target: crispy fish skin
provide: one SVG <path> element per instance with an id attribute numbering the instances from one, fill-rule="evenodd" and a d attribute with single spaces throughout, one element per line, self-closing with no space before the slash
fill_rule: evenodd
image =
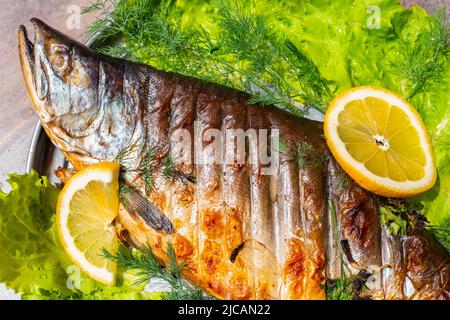
<path id="1" fill-rule="evenodd" d="M 341 243 L 348 243 L 349 252 L 344 252 L 346 261 L 354 267 L 368 269 L 377 266 L 381 266 L 380 222 L 378 218 L 378 211 L 374 196 L 360 187 L 346 175 L 336 162 L 332 159 L 329 178 L 331 182 L 330 186 L 331 199 L 336 211 L 339 237 Z"/>
<path id="2" fill-rule="evenodd" d="M 129 185 L 138 190 L 173 224 L 174 231 L 158 232 L 141 217 L 121 207 L 117 223 L 118 237 L 134 246 L 149 245 L 160 260 L 166 262 L 167 243 L 173 244 L 178 261 L 185 261 L 184 276 L 218 298 L 237 299 L 325 299 L 325 278 L 340 278 L 340 247 L 346 247 L 344 260 L 351 274 L 362 268 L 380 269 L 383 263 L 390 263 L 396 282 L 387 276 L 377 289 L 387 298 L 448 298 L 450 258 L 437 242 L 424 233 L 410 235 L 407 239 L 393 240 L 389 251 L 382 249 L 381 240 L 387 237 L 379 221 L 376 197 L 357 186 L 330 157 L 323 136 L 322 123 L 293 117 L 271 106 L 264 107 L 248 104 L 248 95 L 239 91 L 179 75 L 163 72 L 147 66 L 100 55 L 51 28 L 38 19 L 32 19 L 36 35 L 34 43 L 29 40 L 23 25 L 19 31 L 19 50 L 25 84 L 41 123 L 53 143 L 59 147 L 77 170 L 100 161 L 116 161 L 119 155 L 127 171 L 124 178 Z M 256 161 L 242 163 L 234 159 L 225 163 L 209 161 L 217 153 L 216 146 L 235 157 L 238 146 L 234 139 L 221 140 L 208 134 L 215 130 L 279 130 L 280 138 L 286 142 L 287 150 L 280 152 L 279 164 L 272 175 L 261 174 L 267 165 L 256 151 L 262 138 L 249 139 L 245 146 L 245 158 L 255 157 Z M 178 129 L 183 129 L 192 137 L 199 133 L 201 147 L 198 153 L 192 145 L 187 159 L 178 151 L 184 146 L 175 137 Z M 155 173 L 151 190 L 146 190 L 145 179 L 137 169 L 145 161 L 148 150 L 152 151 L 151 170 Z M 177 175 L 169 179 L 162 174 L 168 154 L 174 158 Z M 412 295 L 403 295 L 406 273 L 414 289 Z M 336 217 L 330 216 L 329 199 L 336 210 Z M 72 173 L 60 171 L 58 175 L 65 179 Z M 399 258 L 400 247 L 404 252 L 404 260 Z"/>
<path id="3" fill-rule="evenodd" d="M 405 286 L 407 268 L 406 261 L 405 242 L 401 236 L 389 234 L 385 227 L 382 231 L 381 241 L 382 245 L 382 257 L 384 265 L 388 265 L 391 267 L 383 269 L 383 276 L 384 298 L 388 300 L 401 300 L 406 298 L 404 286 Z"/>
<path id="4" fill-rule="evenodd" d="M 445 249 L 433 238 L 422 229 L 408 236 L 406 240 L 406 268 L 407 276 L 410 280 L 414 289 L 415 289 L 409 297 L 409 299 L 430 300 L 428 299 L 450 300 L 450 260 Z"/>

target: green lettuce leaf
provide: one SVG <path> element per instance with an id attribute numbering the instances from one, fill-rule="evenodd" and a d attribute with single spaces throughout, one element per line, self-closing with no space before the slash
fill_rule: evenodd
<path id="1" fill-rule="evenodd" d="M 12 190 L 8 193 L 0 191 L 0 281 L 21 294 L 22 299 L 140 299 L 157 297 L 154 293 L 143 293 L 143 287 L 132 285 L 135 278 L 131 273 L 119 273 L 117 286 L 107 286 L 93 280 L 81 272 L 79 268 L 71 262 L 60 243 L 55 222 L 55 213 L 59 190 L 49 182 L 46 177 L 41 177 L 34 171 L 29 174 L 20 175 L 10 174 L 8 181 Z"/>

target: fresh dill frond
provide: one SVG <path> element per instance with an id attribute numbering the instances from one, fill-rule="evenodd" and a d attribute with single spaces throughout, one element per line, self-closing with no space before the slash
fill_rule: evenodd
<path id="1" fill-rule="evenodd" d="M 334 237 L 338 247 L 339 260 L 340 266 L 340 276 L 341 278 L 333 280 L 327 280 L 325 288 L 327 300 L 347 300 L 351 299 L 352 295 L 351 290 L 351 281 L 347 278 L 344 265 L 343 254 L 339 238 L 338 232 L 339 228 L 337 220 L 337 214 L 333 203 L 331 199 L 328 199 L 327 204 L 329 210 L 331 214 L 335 232 Z"/>
<path id="2" fill-rule="evenodd" d="M 185 173 L 177 169 L 173 158 L 169 153 L 164 159 L 162 167 L 162 176 L 167 180 L 177 180 L 184 182 L 188 181 L 192 183 L 196 183 L 196 178 L 193 176 Z"/>
<path id="3" fill-rule="evenodd" d="M 283 46 L 283 37 L 275 32 L 271 27 L 266 16 L 253 14 L 251 10 L 245 10 L 238 2 L 222 1 L 218 3 L 218 26 L 221 36 L 216 56 L 220 55 L 224 61 L 232 56 L 232 63 L 242 88 L 255 97 L 250 100 L 264 105 L 275 104 L 288 110 L 295 115 L 302 115 L 302 112 L 294 102 L 293 97 L 301 96 L 301 92 L 287 81 L 286 73 L 291 71 L 292 65 L 287 64 L 286 50 Z"/>
<path id="4" fill-rule="evenodd" d="M 140 250 L 135 250 L 121 245 L 115 252 L 110 252 L 103 248 L 102 253 L 103 257 L 116 263 L 122 269 L 135 271 L 138 278 L 135 282 L 135 285 L 140 285 L 147 282 L 152 278 L 159 278 L 167 282 L 171 289 L 171 291 L 162 294 L 161 299 L 168 299 L 199 300 L 211 299 L 197 286 L 193 286 L 181 277 L 181 272 L 185 264 L 178 264 L 174 250 L 170 242 L 167 246 L 167 254 L 168 260 L 167 267 L 162 266 L 150 248 L 146 247 Z"/>
<path id="5" fill-rule="evenodd" d="M 263 106 L 267 106 L 277 104 L 281 104 L 285 101 L 283 101 L 276 97 L 272 95 L 266 94 L 262 94 L 258 92 L 255 92 L 250 98 L 248 101 L 251 104 L 258 104 Z"/>
<path id="6" fill-rule="evenodd" d="M 115 44 L 117 45 L 103 46 L 97 49 L 97 51 L 103 54 L 114 57 L 119 58 L 125 59 L 129 58 L 130 54 L 129 50 L 122 45 L 120 44 Z"/>
<path id="7" fill-rule="evenodd" d="M 289 150 L 288 149 L 287 141 L 286 141 L 282 138 L 280 137 L 278 141 L 277 151 L 281 153 L 285 153 Z"/>
<path id="8" fill-rule="evenodd" d="M 81 9 L 81 14 L 85 14 L 95 12 L 102 11 L 106 10 L 106 4 L 110 1 L 100 0 L 93 0 L 95 1 L 91 1 L 90 4 L 82 8 Z M 115 2 L 110 2 L 113 3 Z"/>
<path id="9" fill-rule="evenodd" d="M 128 193 L 133 191 L 131 187 L 123 181 L 120 181 L 119 184 L 119 199 L 122 204 L 126 207 L 129 205 L 127 194 Z"/>
<path id="10" fill-rule="evenodd" d="M 169 261 L 167 267 L 170 271 L 174 277 L 180 277 L 182 269 L 186 266 L 184 262 L 180 264 L 177 263 L 176 258 L 175 252 L 172 245 L 169 244 L 167 247 L 167 254 Z"/>
<path id="11" fill-rule="evenodd" d="M 154 166 L 154 160 L 155 152 L 153 148 L 149 148 L 145 153 L 136 169 L 133 165 L 132 160 L 133 153 L 136 147 L 134 144 L 131 148 L 127 148 L 119 151 L 119 152 L 113 161 L 120 164 L 122 173 L 129 174 L 137 175 L 143 180 L 145 192 L 148 197 L 153 188 L 154 176 L 156 170 Z"/>
<path id="12" fill-rule="evenodd" d="M 285 41 L 286 46 L 296 59 L 293 64 L 297 69 L 297 77 L 302 90 L 301 94 L 304 100 L 320 108 L 320 111 L 325 112 L 327 105 L 332 100 L 332 95 L 327 83 L 329 82 L 323 78 L 318 68 L 307 55 L 303 52 L 289 40 Z"/>
<path id="13" fill-rule="evenodd" d="M 316 168 L 320 168 L 324 163 L 328 161 L 328 157 L 322 155 L 315 149 L 313 145 L 307 142 L 299 142 L 301 143 L 296 143 L 295 147 L 293 151 L 293 158 L 299 169 L 302 169 L 307 166 L 312 166 Z"/>
<path id="14" fill-rule="evenodd" d="M 175 164 L 173 160 L 173 158 L 170 154 L 165 157 L 162 168 L 162 174 L 165 179 L 170 180 L 174 178 L 175 176 Z"/>
<path id="15" fill-rule="evenodd" d="M 121 149 L 116 156 L 113 161 L 114 162 L 118 163 L 122 166 L 125 166 L 127 163 L 127 154 L 129 153 L 127 149 Z"/>
<path id="16" fill-rule="evenodd" d="M 297 165 L 298 168 L 301 169 L 305 167 L 308 162 L 308 160 L 310 156 L 306 153 L 308 150 L 312 150 L 312 146 L 308 143 L 298 143 L 295 145 L 294 154 L 294 160 Z"/>
<path id="17" fill-rule="evenodd" d="M 104 0 L 95 3 L 88 11 L 99 10 L 101 18 L 91 25 L 90 32 L 101 40 L 113 37 L 120 37 L 123 43 L 122 47 L 112 47 L 105 50 L 115 56 L 122 55 L 126 51 L 130 53 L 126 58 L 149 64 L 166 71 L 170 71 L 233 87 L 248 92 L 251 96 L 250 103 L 258 103 L 262 105 L 274 104 L 298 116 L 302 116 L 304 108 L 311 106 L 323 112 L 323 104 L 330 99 L 326 81 L 322 78 L 318 69 L 306 55 L 295 55 L 286 45 L 286 36 L 275 32 L 267 16 L 252 13 L 253 3 L 245 6 L 236 1 L 217 0 L 217 10 L 210 22 L 216 30 L 214 34 L 201 26 L 183 23 L 183 14 L 174 1 L 166 0 Z M 287 80 L 298 79 L 297 84 Z M 220 39 L 213 35 L 220 34 Z"/>
<path id="18" fill-rule="evenodd" d="M 128 147 L 119 150 L 113 161 L 121 165 L 121 170 L 122 172 L 126 172 L 132 170 L 132 168 L 134 160 L 134 155 L 136 151 L 137 145 L 138 144 L 133 144 Z"/>
<path id="19" fill-rule="evenodd" d="M 432 83 L 436 81 L 441 77 L 443 70 L 443 59 L 448 55 L 449 49 L 449 45 L 450 27 L 446 24 L 444 11 L 441 7 L 435 14 L 429 16 L 428 29 L 419 34 L 417 38 L 414 42 L 403 40 L 401 44 L 401 48 L 397 57 L 392 63 L 393 69 L 406 82 L 407 88 L 406 98 L 410 99 L 427 88 Z"/>
<path id="20" fill-rule="evenodd" d="M 98 19 L 93 22 L 88 28 L 88 32 L 91 36 L 93 38 L 94 42 L 98 41 L 102 41 L 111 37 L 121 35 L 122 31 L 118 24 L 115 23 L 116 15 L 121 14 L 120 5 L 122 1 L 118 0 L 95 0 L 89 5 L 81 9 L 82 14 L 95 12 L 100 13 Z"/>
<path id="21" fill-rule="evenodd" d="M 155 153 L 153 148 L 149 148 L 141 161 L 141 162 L 137 170 L 137 172 L 143 180 L 145 192 L 147 196 L 149 195 L 153 188 L 154 178 L 154 166 L 153 164 Z"/>
<path id="22" fill-rule="evenodd" d="M 325 289 L 327 300 L 351 300 L 353 299 L 353 295 L 350 289 L 352 284 L 350 279 L 342 278 L 338 278 L 340 279 L 331 280 L 331 279 L 326 281 L 326 287 Z"/>

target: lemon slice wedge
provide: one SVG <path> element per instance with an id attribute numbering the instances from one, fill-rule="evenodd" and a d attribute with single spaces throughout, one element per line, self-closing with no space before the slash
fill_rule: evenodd
<path id="1" fill-rule="evenodd" d="M 406 197 L 415 195 L 425 191 L 432 187 L 436 180 L 436 173 L 430 140 L 422 120 L 414 108 L 406 101 L 395 94 L 385 89 L 371 86 L 364 86 L 350 89 L 342 93 L 332 101 L 325 115 L 324 128 L 327 143 L 333 155 L 344 170 L 362 187 L 376 194 L 388 197 Z"/>
<path id="2" fill-rule="evenodd" d="M 90 166 L 75 174 L 65 185 L 59 196 L 57 207 L 57 224 L 62 244 L 69 256 L 84 272 L 97 281 L 110 285 L 115 284 L 115 271 L 116 267 L 114 263 L 101 256 L 103 247 L 111 252 L 117 248 L 118 242 L 113 223 L 118 214 L 119 206 L 119 177 L 120 165 L 115 163 L 98 163 Z"/>

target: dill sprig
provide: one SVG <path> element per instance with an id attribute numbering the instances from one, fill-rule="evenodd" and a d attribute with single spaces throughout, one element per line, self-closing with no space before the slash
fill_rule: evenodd
<path id="1" fill-rule="evenodd" d="M 346 268 L 347 270 L 348 268 L 344 263 L 344 254 L 342 246 L 342 241 L 339 240 L 338 227 L 336 212 L 333 202 L 328 198 L 327 204 L 332 216 L 333 224 L 335 227 L 335 240 L 338 245 L 338 251 L 340 263 L 340 278 L 336 279 L 329 279 L 326 281 L 325 288 L 326 296 L 328 300 L 341 300 L 364 299 L 370 298 L 365 296 L 362 296 L 363 290 L 367 288 L 366 283 L 371 274 L 365 269 L 360 269 L 357 274 L 347 276 Z"/>
<path id="2" fill-rule="evenodd" d="M 246 10 L 236 2 L 226 1 L 220 1 L 219 10 L 218 26 L 220 38 L 216 44 L 218 50 L 214 53 L 232 61 L 233 66 L 237 66 L 235 72 L 241 84 L 241 88 L 253 95 L 251 102 L 265 105 L 276 104 L 296 115 L 301 115 L 303 110 L 299 110 L 299 104 L 310 104 L 320 111 L 325 111 L 322 106 L 329 97 L 322 99 L 322 84 L 326 83 L 318 69 L 305 54 L 283 35 L 279 34 L 272 28 L 267 16 L 254 14 L 250 8 Z M 293 85 L 288 79 L 298 79 L 297 86 Z M 313 71 L 313 75 L 308 73 Z"/>
<path id="3" fill-rule="evenodd" d="M 114 253 L 102 248 L 102 255 L 107 259 L 116 262 L 119 267 L 128 270 L 136 271 L 137 280 L 135 280 L 135 285 L 140 285 L 147 282 L 152 278 L 159 278 L 167 282 L 172 291 L 161 294 L 161 299 L 196 300 L 203 300 L 209 298 L 199 287 L 190 284 L 182 278 L 181 273 L 186 264 L 183 263 L 179 264 L 176 259 L 176 255 L 170 242 L 167 247 L 167 252 L 168 262 L 166 267 L 162 266 L 150 248 L 146 247 L 141 250 L 135 250 L 121 245 Z"/>
<path id="4" fill-rule="evenodd" d="M 327 300 L 352 300 L 353 296 L 350 289 L 351 287 L 351 280 L 346 278 L 338 278 L 340 279 L 328 280 L 327 280 L 325 289 Z"/>
<path id="5" fill-rule="evenodd" d="M 138 173 L 141 177 L 144 182 L 144 186 L 145 192 L 148 196 L 152 190 L 153 186 L 154 179 L 153 175 L 154 169 L 153 162 L 155 154 L 153 148 L 149 148 L 141 161 L 141 162 L 137 170 Z"/>
<path id="6" fill-rule="evenodd" d="M 298 70 L 297 75 L 301 89 L 302 87 L 301 94 L 304 100 L 317 106 L 318 106 L 320 111 L 325 112 L 326 108 L 325 106 L 332 100 L 332 95 L 328 85 L 328 81 L 323 78 L 318 68 L 306 54 L 293 44 L 290 40 L 286 40 L 286 46 L 296 58 L 295 65 Z"/>
<path id="7" fill-rule="evenodd" d="M 162 164 L 158 169 L 158 163 L 161 161 L 157 161 L 156 156 L 157 154 L 154 148 L 148 148 L 137 167 L 133 167 L 133 163 L 130 159 L 134 146 L 130 149 L 124 149 L 119 152 L 114 161 L 121 164 L 121 172 L 138 176 L 142 179 L 144 186 L 145 193 L 148 197 L 153 190 L 154 184 L 155 176 L 159 174 L 167 180 L 173 180 L 177 179 L 184 182 L 196 183 L 195 177 L 187 174 L 177 169 L 176 164 L 170 153 L 162 158 Z M 125 192 L 128 190 L 125 183 L 122 183 L 124 186 L 122 191 Z"/>
<path id="8" fill-rule="evenodd" d="M 299 142 L 301 143 L 296 143 L 295 147 L 293 151 L 293 158 L 299 169 L 301 169 L 307 166 L 312 166 L 316 168 L 320 168 L 325 162 L 329 160 L 328 157 L 322 155 L 315 149 L 313 145 L 307 142 Z"/>
<path id="9" fill-rule="evenodd" d="M 148 148 L 141 160 L 139 164 L 136 168 L 133 167 L 132 160 L 130 159 L 133 153 L 135 146 L 132 146 L 131 148 L 120 150 L 114 160 L 121 165 L 121 171 L 124 173 L 132 174 L 140 176 L 144 183 L 144 189 L 147 196 L 150 194 L 153 188 L 154 180 L 155 169 L 154 162 L 155 152 L 153 148 Z"/>
<path id="10" fill-rule="evenodd" d="M 122 204 L 126 207 L 129 206 L 129 201 L 127 197 L 127 193 L 132 192 L 133 192 L 133 188 L 127 184 L 123 181 L 120 181 L 119 184 L 119 199 Z"/>
<path id="11" fill-rule="evenodd" d="M 334 235 L 335 236 L 335 240 L 338 245 L 341 278 L 332 280 L 326 280 L 326 286 L 325 290 L 326 292 L 326 296 L 328 300 L 350 300 L 352 297 L 351 282 L 346 275 L 342 249 L 340 244 L 338 230 L 339 230 L 338 225 L 336 211 L 332 200 L 328 199 L 327 204 L 332 216 L 332 220 L 336 231 Z"/>
<path id="12" fill-rule="evenodd" d="M 323 78 L 311 59 L 283 35 L 274 31 L 266 16 L 252 13 L 252 5 L 240 5 L 237 1 L 217 0 L 218 9 L 211 22 L 221 38 L 216 38 L 211 32 L 195 24 L 183 25 L 183 12 L 177 7 L 176 2 L 168 0 L 97 0 L 87 11 L 100 11 L 100 17 L 88 30 L 102 39 L 119 36 L 122 40 L 121 47 L 109 47 L 103 51 L 118 56 L 128 52 L 130 59 L 150 64 L 158 68 L 234 87 L 247 92 L 251 95 L 250 102 L 264 105 L 275 104 L 299 117 L 305 108 L 311 106 L 323 112 L 331 97 L 328 81 Z"/>
<path id="13" fill-rule="evenodd" d="M 177 169 L 174 161 L 172 156 L 169 153 L 164 159 L 162 167 L 162 176 L 167 180 L 173 180 L 177 179 L 183 182 L 184 182 L 188 181 L 192 183 L 196 183 L 196 179 L 193 175 L 189 175 Z"/>
<path id="14" fill-rule="evenodd" d="M 450 34 L 450 27 L 446 24 L 444 11 L 441 7 L 435 14 L 428 16 L 429 24 L 428 29 L 421 32 L 413 43 L 403 39 L 401 45 L 401 49 L 398 56 L 392 64 L 394 70 L 400 77 L 406 81 L 407 89 L 406 97 L 410 99 L 427 88 L 432 83 L 436 81 L 441 77 L 443 70 L 443 59 L 447 56 L 449 49 L 448 43 Z"/>
<path id="15" fill-rule="evenodd" d="M 130 53 L 123 45 L 117 44 L 115 45 L 103 46 L 97 49 L 97 51 L 105 55 L 125 59 L 130 58 Z"/>
<path id="16" fill-rule="evenodd" d="M 132 163 L 134 159 L 133 158 L 133 154 L 135 153 L 137 146 L 136 144 L 132 144 L 131 146 L 122 149 L 118 152 L 113 161 L 121 165 L 121 170 L 123 171 L 130 170 L 133 164 Z"/>
<path id="17" fill-rule="evenodd" d="M 170 154 L 165 157 L 162 168 L 162 174 L 165 179 L 170 180 L 174 178 L 176 173 L 174 160 L 173 159 L 171 155 Z"/>
<path id="18" fill-rule="evenodd" d="M 292 160 L 296 164 L 298 169 L 302 169 L 308 166 L 312 166 L 315 168 L 321 168 L 323 164 L 329 160 L 329 157 L 318 152 L 312 144 L 308 142 L 295 142 L 293 148 L 289 148 L 288 142 L 282 138 L 280 138 L 276 147 L 278 152 L 286 155 L 288 160 Z"/>

